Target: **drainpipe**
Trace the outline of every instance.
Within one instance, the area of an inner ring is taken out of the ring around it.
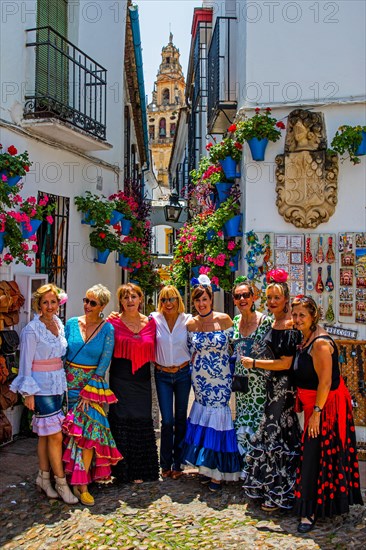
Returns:
[[[138,88],[141,110],[143,130],[143,137],[145,149],[147,170],[149,168],[149,164],[148,131],[147,121],[145,88],[144,83],[143,64],[141,44],[141,40],[138,10],[138,6],[129,6],[129,10],[133,40],[137,74],[138,84]]]

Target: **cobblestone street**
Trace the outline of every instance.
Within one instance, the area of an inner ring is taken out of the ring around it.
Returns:
[[[48,501],[46,497],[37,493],[34,482],[37,466],[35,439],[22,439],[0,449],[1,471],[6,473],[1,481],[0,530],[0,548],[5,549],[51,550],[58,549],[147,549],[151,548],[170,549],[224,549],[228,548],[253,549],[279,548],[283,550],[302,549],[363,549],[366,535],[366,510],[359,506],[353,507],[349,516],[318,522],[317,527],[308,536],[299,536],[296,531],[297,519],[286,513],[265,514],[259,507],[245,498],[239,483],[225,485],[219,495],[213,494],[198,482],[197,474],[190,470],[179,481],[167,480],[139,485],[108,486],[104,485],[92,486],[91,491],[96,499],[95,507],[87,509],[81,506],[70,507],[57,500]],[[363,497],[365,493],[364,462],[360,464],[363,477]]]

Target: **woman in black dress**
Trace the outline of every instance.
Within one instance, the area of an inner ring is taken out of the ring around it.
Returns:
[[[244,458],[246,462],[245,470],[247,474],[243,486],[248,497],[262,499],[261,507],[265,511],[272,512],[279,508],[290,509],[294,506],[294,489],[300,451],[300,436],[301,432],[297,416],[294,410],[294,389],[289,371],[269,372],[266,387],[266,399],[263,417],[255,434],[250,438],[248,451]],[[301,337],[300,331],[293,329],[289,301],[289,289],[286,282],[288,275],[283,269],[275,269],[267,273],[268,286],[266,290],[267,306],[274,319],[271,327],[261,342],[266,344],[266,358],[270,349],[275,360],[281,357],[289,370]],[[248,368],[270,365],[273,361],[242,357],[242,364]]]
[[[144,481],[156,481],[159,476],[158,456],[152,417],[152,402],[150,362],[155,360],[156,323],[138,312],[143,299],[143,293],[139,286],[130,283],[119,287],[117,294],[121,310],[120,314],[116,319],[113,315],[107,320],[113,325],[115,332],[115,346],[110,371],[110,387],[119,401],[111,405],[109,412],[110,427],[118,449],[125,458],[113,468],[113,473],[120,481],[140,483]]]

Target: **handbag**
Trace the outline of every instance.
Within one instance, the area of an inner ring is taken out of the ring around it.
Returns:
[[[14,330],[0,330],[0,351],[2,355],[14,354],[17,350],[19,345],[19,338],[18,333]]]
[[[9,383],[5,383],[0,385],[0,409],[5,410],[17,404],[18,398],[18,394],[11,391],[9,387]]]
[[[233,376],[232,385],[232,392],[248,393],[249,389],[249,379],[247,376],[239,375],[235,375]]]

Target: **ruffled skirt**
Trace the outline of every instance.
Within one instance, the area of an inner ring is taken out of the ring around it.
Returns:
[[[62,431],[62,424],[65,417],[62,410],[63,395],[55,395],[39,396],[35,395],[35,413],[33,416],[31,425],[34,432],[39,436],[49,436]]]
[[[220,407],[213,407],[205,406],[195,401],[193,404],[187,424],[187,429],[182,452],[182,464],[199,467],[199,473],[217,480],[235,481],[239,479],[241,467],[240,457],[230,409],[228,406]]]

